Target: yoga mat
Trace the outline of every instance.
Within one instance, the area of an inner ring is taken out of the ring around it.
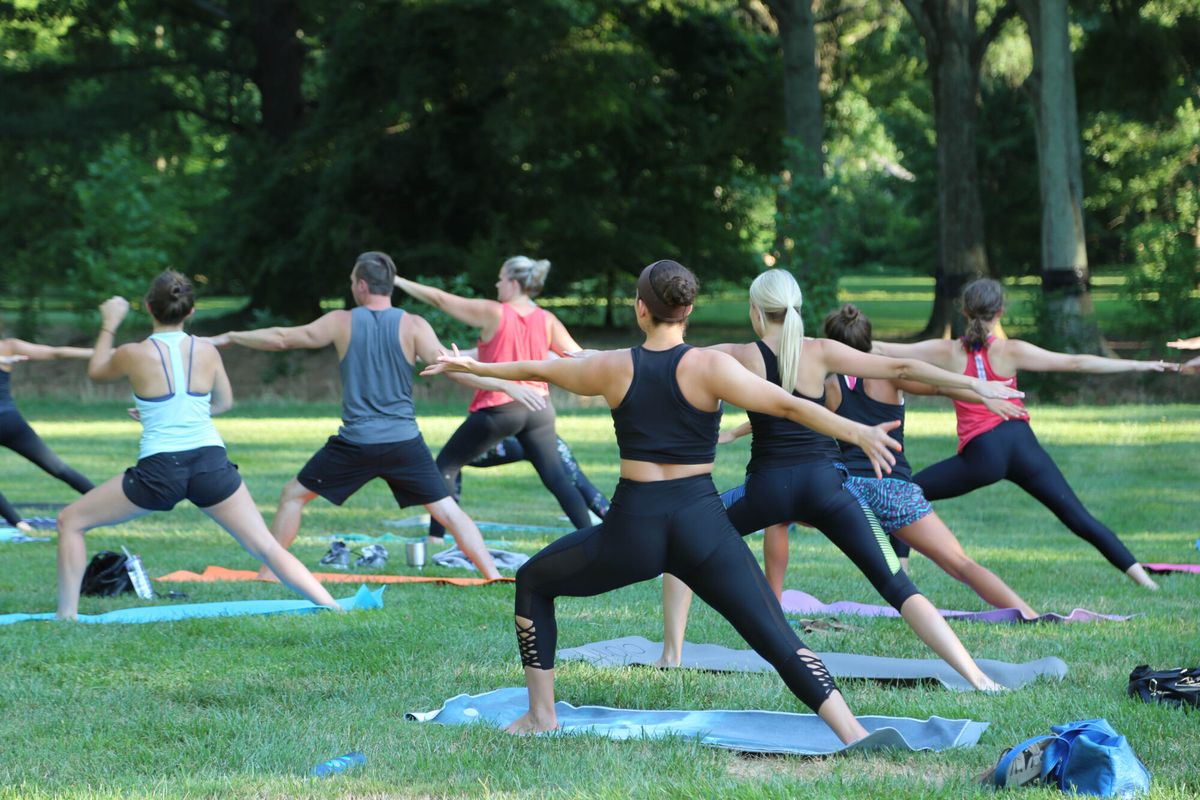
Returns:
[[[459,586],[476,586],[502,582],[511,582],[516,579],[503,577],[498,579],[470,578],[431,576],[420,576],[356,573],[329,573],[315,572],[313,576],[323,583],[435,583]],[[240,570],[208,565],[202,574],[183,570],[174,572],[155,578],[154,581],[171,582],[245,582],[258,580],[256,570]],[[278,582],[273,579],[263,582]]]
[[[355,543],[370,544],[386,542],[410,542],[423,541],[428,542],[428,536],[405,536],[387,533],[376,535],[348,533],[317,537],[301,537],[306,539],[314,538],[322,542],[330,542],[336,540],[340,540],[347,543]],[[484,539],[485,546],[492,548],[505,548],[513,546],[512,542],[500,540],[494,540]],[[446,538],[450,544],[454,544],[455,540],[452,534],[447,533]]]
[[[967,691],[973,689],[966,680],[941,659],[906,659],[839,653],[817,653],[834,677],[907,682],[933,680],[952,690]],[[582,660],[598,667],[620,667],[630,665],[651,665],[660,657],[662,645],[636,635],[560,650],[556,653],[559,660]],[[683,643],[681,668],[723,672],[773,672],[772,666],[752,650],[736,650],[717,645]],[[1019,688],[1043,675],[1061,678],[1067,674],[1068,667],[1061,659],[1050,657],[1035,661],[1017,664],[978,658],[975,663],[992,679],[1008,688]]]
[[[497,522],[476,520],[476,526],[482,531],[488,530],[493,531],[541,531],[563,533],[573,532],[576,528],[560,526],[545,526],[526,524],[513,524]],[[395,527],[426,527],[430,521],[426,518],[418,516],[396,520],[384,520],[383,524]]]
[[[1055,613],[1045,613],[1032,620],[1025,620],[1017,609],[995,609],[979,612],[947,610],[938,610],[943,617],[989,623],[1050,622],[1127,621],[1135,615],[1111,615],[1101,614],[1077,607],[1066,616]],[[874,617],[900,617],[899,612],[889,606],[843,601],[826,604],[809,594],[794,590],[784,590],[782,597],[782,608],[787,613],[847,614]]]
[[[92,624],[107,624],[111,623],[136,624],[171,621],[193,618],[201,618],[289,613],[308,613],[325,610],[307,600],[255,600],[251,601],[232,601],[190,604],[153,605],[126,608],[95,615],[77,615],[78,622]],[[386,586],[373,591],[361,585],[355,596],[336,601],[346,610],[374,609],[383,607],[382,594]],[[0,615],[0,625],[35,620],[53,620],[56,615],[52,612],[35,614],[19,613]]]
[[[430,558],[432,563],[445,568],[456,568],[477,571],[475,566],[464,552],[456,547],[452,547],[435,554]],[[489,548],[489,553],[498,569],[508,569],[515,570],[529,560],[529,556],[523,554]]]
[[[1159,563],[1144,563],[1143,566],[1146,570],[1152,573],[1195,573],[1200,574],[1200,564],[1181,564]]]
[[[15,527],[0,527],[0,542],[20,543],[39,542],[45,542],[50,541],[50,537],[32,537],[25,534]]]
[[[858,719],[871,734],[850,746],[844,745],[817,715],[753,710],[643,710],[588,706],[576,707],[560,700],[555,707],[562,733],[590,733],[618,740],[678,736],[698,739],[703,744],[743,752],[812,755],[825,755],[847,750],[899,749],[904,750],[942,750],[975,745],[988,723],[932,717],[926,720],[897,717],[863,716]],[[447,700],[441,708],[430,712],[410,712],[404,716],[410,720],[451,725],[481,723],[504,727],[526,712],[528,705],[527,689],[513,687],[475,695],[462,694]]]

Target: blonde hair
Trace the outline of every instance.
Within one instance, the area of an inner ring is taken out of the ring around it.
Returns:
[[[781,386],[789,392],[795,392],[803,344],[804,330],[801,310],[803,299],[799,284],[789,272],[781,269],[773,269],[762,273],[753,281],[749,290],[749,299],[759,311],[761,325],[765,328],[767,321],[783,325],[778,357]]]
[[[531,298],[536,297],[542,289],[547,275],[551,266],[551,262],[547,260],[534,260],[524,256],[515,256],[505,261],[502,268],[505,276],[510,279],[516,280],[521,286],[524,293]]]

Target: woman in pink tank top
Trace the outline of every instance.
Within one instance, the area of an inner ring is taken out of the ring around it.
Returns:
[[[960,496],[1002,480],[1010,480],[1044,505],[1075,534],[1097,548],[1111,564],[1140,585],[1153,589],[1158,587],[1116,535],[1087,511],[1031,430],[1027,413],[1023,418],[1003,419],[980,405],[955,401],[959,440],[959,454],[918,472],[913,478],[930,501]],[[997,338],[995,334],[1005,307],[1002,285],[992,279],[979,279],[965,286],[961,304],[969,326],[961,340],[935,339],[909,345],[875,342],[873,351],[888,356],[918,358],[940,367],[989,380],[1009,381],[1015,389],[1017,370],[1109,374],[1130,372],[1178,370],[1178,366],[1161,361],[1142,361],[1049,351],[1022,340]]]
[[[576,528],[591,524],[588,511],[558,453],[554,411],[545,382],[525,381],[514,384],[515,393],[477,390],[469,409],[468,417],[446,443],[435,460],[456,502],[459,498],[458,485],[462,468],[508,437],[515,437],[523,446],[526,456]],[[467,298],[397,276],[394,284],[415,298],[438,308],[461,322],[479,328],[478,360],[487,363],[545,359],[551,351],[563,355],[582,349],[555,315],[539,307],[534,300],[542,289],[551,262],[518,256],[505,260],[496,283],[497,299]],[[442,538],[444,530],[434,520],[430,527],[430,537]]]

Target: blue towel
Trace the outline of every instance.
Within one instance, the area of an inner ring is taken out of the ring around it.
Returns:
[[[850,746],[844,745],[817,715],[748,710],[657,711],[589,706],[577,707],[559,701],[555,707],[563,733],[590,733],[616,739],[680,736],[698,738],[702,744],[735,750],[741,752],[822,755],[848,750],[898,749],[905,750],[941,750],[975,745],[988,723],[932,717],[925,721],[909,718],[865,716],[858,719],[871,734]],[[528,710],[528,696],[525,688],[505,688],[478,695],[461,694],[446,701],[442,708],[431,712],[411,712],[405,715],[408,720],[454,725],[482,722],[500,727],[511,723]]]
[[[324,609],[307,600],[254,600],[203,603],[138,606],[116,610],[96,615],[78,615],[77,622],[93,624],[119,623],[134,624],[181,620],[181,619],[288,613],[310,613]],[[372,591],[365,586],[361,586],[355,596],[337,601],[344,609],[355,610],[383,608],[382,596],[385,586]],[[52,612],[34,614],[18,613],[0,615],[0,625],[33,620],[53,620],[56,615]]]
[[[0,542],[22,543],[37,542],[46,542],[50,541],[50,537],[32,537],[25,534],[15,527],[0,527]]]

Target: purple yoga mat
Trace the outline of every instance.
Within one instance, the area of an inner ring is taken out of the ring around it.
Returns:
[[[1152,573],[1174,573],[1178,572],[1195,573],[1200,574],[1200,564],[1181,564],[1159,563],[1144,563],[1143,566],[1146,570]]]
[[[812,614],[840,614],[881,617],[900,617],[899,612],[889,606],[866,604],[849,601],[841,601],[830,604],[823,603],[812,595],[797,590],[784,590],[782,597],[782,607],[785,612]],[[1065,616],[1054,613],[1046,613],[1032,620],[1025,620],[1017,609],[996,609],[978,612],[951,610],[939,610],[943,617],[990,623],[1045,622],[1089,622],[1102,620],[1123,621],[1133,618],[1131,616],[1107,615],[1077,608]]]

